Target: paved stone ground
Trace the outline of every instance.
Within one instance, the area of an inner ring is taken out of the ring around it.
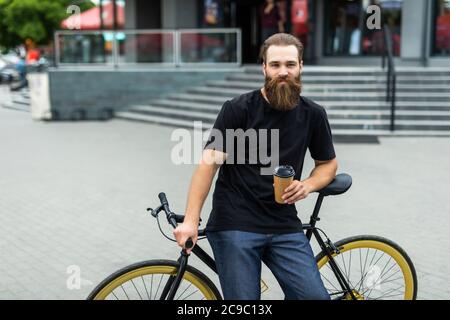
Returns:
[[[138,261],[158,258],[177,259],[180,249],[160,235],[155,219],[148,215],[144,209],[158,204],[157,193],[165,191],[174,211],[182,213],[186,203],[186,193],[194,167],[190,165],[173,165],[169,154],[176,143],[170,140],[173,128],[116,120],[105,122],[32,122],[29,114],[0,108],[0,299],[85,299],[96,283],[119,268]],[[326,198],[323,204],[321,225],[334,240],[357,234],[377,234],[393,239],[408,252],[417,269],[420,299],[450,299],[450,278],[448,270],[450,248],[448,187],[450,183],[450,138],[380,138],[380,144],[335,144],[340,166],[339,171],[351,174],[354,181],[352,188],[344,195]],[[282,293],[269,271],[264,267],[262,276],[269,284],[270,290],[263,295],[264,299],[282,299]],[[301,219],[307,220],[313,208],[316,194],[297,204]],[[211,204],[211,192],[202,217],[206,221]],[[304,175],[308,174],[313,166],[308,154]],[[82,280],[80,287],[73,280],[79,270]],[[197,258],[192,257],[191,263],[204,271]],[[208,243],[203,240],[203,247],[211,253]],[[206,270],[216,283],[218,279]]]

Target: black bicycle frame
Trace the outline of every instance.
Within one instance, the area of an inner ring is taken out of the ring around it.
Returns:
[[[167,300],[172,300],[175,296],[182,278],[186,270],[189,255],[187,254],[185,248],[181,252],[180,258],[178,259],[179,267],[176,275],[170,276],[162,292],[160,299],[165,300],[167,295]],[[206,253],[197,243],[191,251],[204,263],[217,274],[217,270],[215,262],[213,258],[207,253]]]
[[[309,224],[303,224],[303,230],[306,230],[306,238],[310,241],[313,234],[322,251],[324,251],[328,258],[330,263],[330,266],[338,281],[343,291],[349,293],[353,300],[357,300],[350,286],[333,257],[334,249],[329,247],[324,241],[315,225],[320,219],[318,216],[324,196],[320,194],[319,195],[315,205],[313,213],[310,218]],[[176,275],[170,276],[164,288],[160,299],[163,300],[167,299],[172,300],[175,296],[184,274],[186,270],[189,255],[187,254],[185,249],[183,249],[178,260],[179,266]],[[204,263],[217,274],[217,268],[214,259],[197,244],[192,248],[192,252]]]
[[[309,241],[311,240],[311,236],[314,235],[315,238],[323,252],[327,255],[330,263],[330,266],[338,281],[343,291],[349,293],[352,299],[356,300],[353,291],[335,261],[333,257],[334,249],[326,245],[319,232],[315,225],[321,219],[318,216],[324,197],[321,193],[319,195],[314,208],[313,213],[310,218],[309,224],[303,224],[303,229],[306,230],[306,236]]]

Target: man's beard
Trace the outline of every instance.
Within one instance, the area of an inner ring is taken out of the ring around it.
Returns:
[[[275,109],[281,111],[287,111],[293,109],[298,103],[300,98],[301,88],[301,82],[300,75],[297,77],[289,77],[289,76],[282,78],[279,77],[273,78],[266,76],[265,81],[264,87],[265,93],[270,105]],[[280,83],[283,79],[287,82]]]

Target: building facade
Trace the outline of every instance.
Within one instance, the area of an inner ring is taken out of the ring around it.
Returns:
[[[283,0],[275,2],[285,30],[297,36],[305,45],[305,61],[312,64],[331,65],[372,65],[379,64],[379,57],[382,53],[383,33],[379,28],[370,29],[375,24],[388,25],[392,33],[393,49],[397,65],[438,66],[450,66],[450,0],[315,0]],[[154,29],[217,28],[240,28],[242,33],[242,63],[247,64],[258,63],[258,53],[262,40],[262,18],[261,7],[265,4],[265,0],[125,0],[125,29],[131,30]],[[372,25],[369,29],[367,24],[369,19]],[[381,15],[377,16],[377,7]]]

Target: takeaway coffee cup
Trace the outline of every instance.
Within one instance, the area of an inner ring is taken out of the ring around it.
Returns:
[[[295,172],[292,166],[287,165],[283,165],[281,166],[277,166],[274,170],[273,177],[274,175],[274,186],[275,200],[277,203],[284,204],[284,200],[282,198],[284,191],[290,184],[293,180],[294,178]]]

